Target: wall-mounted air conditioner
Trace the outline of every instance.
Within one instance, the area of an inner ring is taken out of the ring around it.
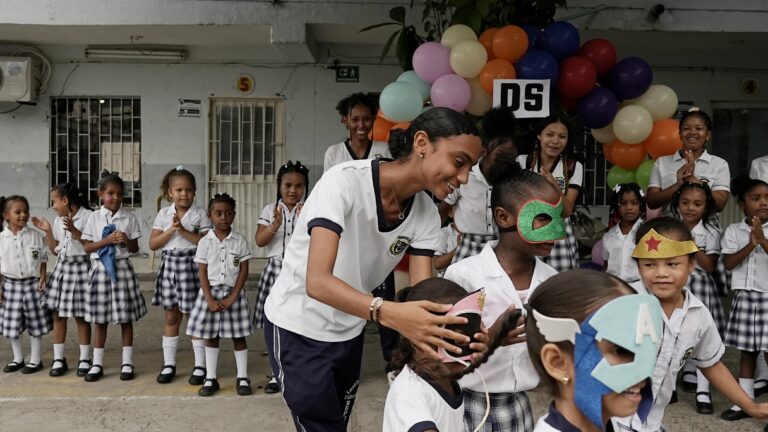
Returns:
[[[31,58],[27,57],[0,57],[0,101],[23,102],[32,102],[36,101],[37,95],[37,87],[33,78],[33,62]]]

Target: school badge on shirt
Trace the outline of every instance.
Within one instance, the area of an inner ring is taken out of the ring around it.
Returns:
[[[199,234],[200,232],[200,226],[198,225],[194,225],[193,227],[193,231],[195,234]]]
[[[234,256],[233,259],[233,266],[238,267],[240,263],[240,257],[238,256]]]
[[[396,240],[390,245],[389,250],[390,255],[397,256],[403,253],[407,249],[411,242],[410,238],[403,236],[398,236]]]
[[[36,261],[39,259],[39,251],[35,250],[33,250],[32,253],[32,258],[35,262]]]
[[[682,367],[685,363],[692,355],[694,348],[695,347],[689,347],[685,352],[682,359],[681,360],[679,366]]]

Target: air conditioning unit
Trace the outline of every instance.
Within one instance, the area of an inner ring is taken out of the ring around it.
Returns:
[[[36,101],[37,95],[37,88],[33,74],[34,63],[32,59],[28,57],[0,57],[0,101],[21,102],[32,102]]]

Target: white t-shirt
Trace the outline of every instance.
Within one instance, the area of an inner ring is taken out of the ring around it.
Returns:
[[[583,177],[584,173],[583,166],[580,162],[574,160],[574,165],[573,172],[570,177],[567,186],[565,183],[565,177],[563,167],[562,158],[558,156],[557,163],[553,171],[551,171],[552,176],[556,179],[560,188],[564,194],[568,188],[582,189],[583,181]],[[528,155],[519,155],[516,160],[522,168],[536,172],[540,172],[539,164],[531,167],[526,167]]]
[[[186,230],[199,234],[203,234],[213,227],[208,217],[207,212],[203,207],[193,203],[187,210],[180,222]],[[164,231],[173,226],[173,217],[175,213],[175,206],[172,202],[171,205],[161,209],[158,213],[153,224],[153,229]],[[198,245],[190,241],[175,231],[165,244],[161,250],[183,250],[196,248]]]
[[[265,311],[267,318],[276,326],[319,341],[336,342],[349,340],[361,334],[366,321],[341,311],[309,297],[306,290],[306,272],[311,230],[316,227],[328,228],[340,236],[333,275],[366,295],[380,285],[399,262],[406,250],[415,255],[432,256],[439,245],[440,233],[440,220],[437,208],[426,193],[417,193],[404,208],[405,218],[394,225],[385,225],[379,190],[379,160],[363,160],[343,163],[326,172],[313,189],[302,209],[290,243],[285,251],[282,269],[266,300]]]
[[[248,243],[244,236],[232,230],[224,239],[220,241],[212,228],[198,243],[194,262],[207,265],[207,274],[210,286],[223,285],[234,287],[240,271],[240,263],[252,258]]]
[[[635,239],[637,230],[643,221],[640,217],[626,235],[623,234],[618,223],[605,232],[603,236],[603,258],[607,263],[607,272],[616,276],[628,282],[633,282],[640,279],[637,263],[631,256],[635,246]]]
[[[279,206],[282,213],[282,223],[268,244],[264,247],[267,257],[282,257],[285,246],[289,243],[295,227],[296,221],[296,210],[298,206],[294,206],[290,211],[281,199]],[[264,207],[258,220],[258,224],[269,227],[273,221],[273,215],[275,207],[275,203],[269,203]]]
[[[697,246],[707,255],[719,255],[721,248],[721,232],[710,225],[705,225],[702,220],[691,230],[693,239]],[[696,267],[701,268],[697,261]]]
[[[487,182],[480,168],[480,164],[475,164],[470,171],[467,184],[461,185],[460,188],[445,198],[444,202],[454,206],[454,221],[460,232],[485,235],[491,235],[497,233],[497,228],[494,222],[491,207],[491,196],[492,188]]]
[[[758,179],[768,183],[768,155],[756,158],[752,161],[750,171],[750,178],[754,179]]]
[[[513,305],[518,309],[523,309],[523,303],[517,290],[509,277],[501,266],[493,249],[499,242],[491,240],[478,255],[466,258],[449,266],[444,277],[456,283],[470,292],[485,287],[486,299],[482,315],[483,324],[490,329],[497,319]],[[526,344],[521,343],[508,346],[499,347],[486,363],[479,367],[487,385],[488,393],[509,393],[530,390],[538,385],[539,377],[530,359]],[[536,258],[533,275],[527,293],[529,298],[538,285],[558,272],[551,266]],[[462,387],[478,392],[485,392],[479,373],[473,373],[463,377],[460,382]]]
[[[87,255],[81,242],[72,238],[72,234],[68,231],[64,229],[63,217],[57,216],[54,220],[52,231],[54,238],[58,243],[55,249],[57,256],[61,257],[82,256]],[[77,213],[72,217],[72,221],[75,227],[82,233],[86,225],[88,218],[93,211],[80,207]]]
[[[724,354],[725,349],[713,319],[707,307],[686,287],[684,291],[685,297],[683,307],[674,310],[670,318],[663,314],[664,328],[658,351],[658,355],[652,378],[654,401],[645,426],[636,415],[620,419],[613,419],[618,423],[631,427],[640,432],[655,432],[661,430],[665,409],[669,402],[676,385],[676,380],[678,373],[687,360],[693,361],[697,367],[706,368],[716,364]],[[648,293],[642,282],[638,281],[630,285],[640,294]]]
[[[141,237],[142,235],[138,221],[136,217],[133,213],[127,211],[122,207],[113,215],[110,210],[103,206],[99,210],[92,212],[89,216],[85,228],[82,232],[81,238],[86,241],[97,242],[102,240],[102,234],[104,227],[110,224],[115,224],[116,230],[126,233],[129,239],[133,240]],[[121,259],[128,258],[130,254],[125,246],[117,244],[115,247],[115,259]],[[98,254],[96,250],[91,255],[91,259],[98,259]]]
[[[397,376],[389,389],[384,407],[383,426],[382,432],[420,432],[430,430],[437,430],[441,432],[464,432],[463,418],[464,412],[463,399],[461,388],[455,383],[454,389],[456,396],[449,395],[443,389],[418,375],[406,365]]]
[[[375,141],[371,141],[371,144],[368,150],[362,158],[357,158],[355,154],[352,150],[349,144],[349,139],[345,141],[331,146],[326,151],[324,157],[324,172],[326,172],[332,167],[341,163],[356,160],[379,159],[385,158],[389,159],[391,156],[387,143]]]
[[[731,288],[764,292],[768,292],[768,255],[762,247],[758,246],[737,266],[731,272]],[[729,225],[726,230],[722,240],[722,255],[732,254],[742,249],[750,243],[751,225],[743,221]],[[762,225],[764,235],[768,236],[768,222]]]
[[[44,235],[40,231],[24,226],[15,236],[7,226],[0,233],[0,272],[3,276],[13,278],[28,278],[32,277],[36,278],[40,278],[40,267],[41,263],[47,262],[46,244]]]

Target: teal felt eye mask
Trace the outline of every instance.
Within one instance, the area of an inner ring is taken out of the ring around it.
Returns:
[[[523,240],[529,243],[544,243],[562,239],[566,237],[565,222],[563,218],[564,206],[562,196],[556,205],[537,199],[533,199],[526,202],[521,208],[518,214],[517,223],[517,230]],[[533,228],[533,224],[535,219],[542,215],[547,217],[551,220],[545,225],[538,228]]]

